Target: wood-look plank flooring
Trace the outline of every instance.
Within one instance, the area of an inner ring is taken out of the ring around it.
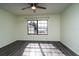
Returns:
[[[57,48],[66,56],[79,56],[76,54],[64,45],[60,42],[58,41],[53,42],[47,41],[18,41],[20,40],[16,41],[8,45],[1,48],[0,49],[0,56],[22,56],[23,53],[25,48],[30,42],[34,43],[38,42],[36,43],[51,43],[52,44]],[[43,54],[43,56],[44,56],[44,55]]]

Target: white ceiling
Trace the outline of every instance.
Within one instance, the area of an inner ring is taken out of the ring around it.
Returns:
[[[36,13],[33,13],[32,9],[31,8],[23,10],[20,10],[23,8],[29,6],[27,3],[2,3],[1,5],[0,3],[0,7],[6,10],[15,14],[16,15],[25,15],[38,14],[53,14],[60,13],[66,8],[70,5],[72,4],[66,3],[40,3],[39,6],[42,6],[48,8],[44,10],[45,9],[38,9],[37,8]]]

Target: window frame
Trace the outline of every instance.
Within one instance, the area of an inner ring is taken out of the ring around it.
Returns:
[[[43,20],[27,20],[27,34],[30,35],[48,35],[48,20],[46,20],[47,22],[47,34],[39,34],[38,31],[38,21],[45,21]],[[35,34],[30,33],[32,34],[29,33],[28,22],[29,21],[37,21],[37,34],[33,33]]]

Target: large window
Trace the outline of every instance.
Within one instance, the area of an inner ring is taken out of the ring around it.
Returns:
[[[32,34],[30,35],[34,34],[36,35],[41,34],[48,34],[48,21],[46,20],[28,20],[28,34]]]

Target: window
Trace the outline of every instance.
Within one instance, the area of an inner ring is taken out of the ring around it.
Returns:
[[[32,34],[30,35],[34,34],[35,35],[42,34],[48,34],[48,25],[47,27],[48,23],[47,20],[28,20],[28,34]]]

